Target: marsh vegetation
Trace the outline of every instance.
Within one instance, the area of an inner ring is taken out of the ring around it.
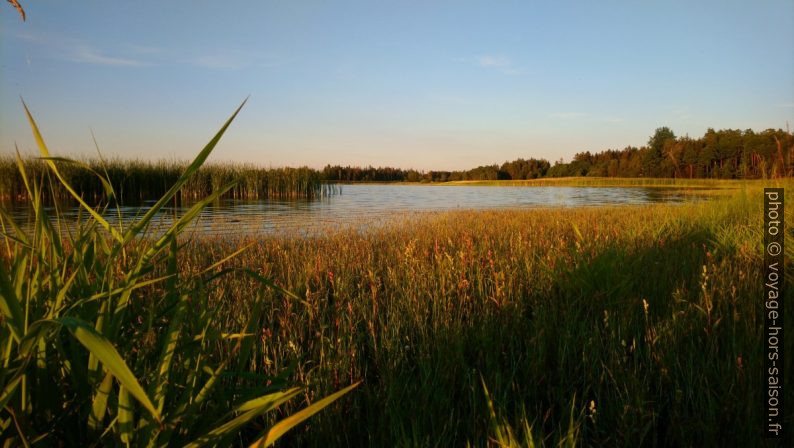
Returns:
[[[270,295],[257,346],[262,371],[273,374],[295,361],[294,380],[321,384],[326,392],[359,379],[364,382],[344,406],[320,415],[295,441],[312,446],[380,445],[397,446],[482,446],[511,430],[518,445],[555,446],[560,442],[588,446],[690,446],[755,445],[762,422],[761,399],[763,301],[760,192],[751,188],[704,203],[556,210],[448,212],[366,233],[345,232],[314,238],[200,239],[187,246],[185,266],[201,266],[212,258],[247,243],[252,245],[237,262],[260,272],[305,300],[299,303]],[[231,321],[245,315],[249,279],[230,280],[216,297],[218,312]],[[486,384],[494,410],[492,419],[482,384]]]
[[[230,182],[234,182],[233,186],[220,195],[220,199],[316,199],[334,194],[339,188],[323,182],[318,172],[307,167],[295,168],[266,168],[253,165],[225,163],[203,165],[185,182],[172,199],[177,202],[195,202],[208,196]],[[97,174],[106,179],[114,188],[115,200],[122,204],[139,204],[145,201],[155,201],[164,195],[185,171],[190,163],[175,161],[107,160],[97,158],[77,161],[57,160],[59,170],[65,181],[87,201],[93,205],[108,202],[107,192]],[[13,156],[2,156],[0,160],[0,199],[18,202],[30,202],[31,198]],[[29,178],[39,179],[49,176],[47,162],[31,157],[23,161]],[[51,187],[40,192],[42,200],[50,203],[55,200],[66,201],[73,199],[70,193],[56,181]]]
[[[332,230],[308,237],[235,235],[190,237],[182,232],[204,207],[235,187],[233,180],[192,205],[162,234],[146,234],[151,219],[197,172],[227,124],[154,205],[132,224],[112,223],[76,193],[40,140],[48,174],[30,170],[20,158],[16,163],[35,213],[32,231],[25,230],[2,208],[3,242],[0,278],[3,360],[0,422],[6,445],[227,445],[268,444],[283,436],[289,445],[322,446],[559,446],[690,446],[755,445],[762,422],[763,317],[761,185],[791,186],[790,181],[734,182],[729,194],[716,194],[711,200],[679,204],[437,212],[365,230]],[[76,229],[42,207],[43,193],[58,181],[86,213]],[[105,178],[102,194],[112,200],[116,192]],[[285,432],[314,414],[307,424]],[[788,232],[785,247],[794,248]]]

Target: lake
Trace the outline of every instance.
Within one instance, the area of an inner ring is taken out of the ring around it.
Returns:
[[[207,206],[192,229],[202,233],[219,235],[231,233],[269,234],[287,232],[310,234],[323,230],[351,225],[357,228],[365,228],[395,219],[406,219],[422,212],[454,210],[597,206],[608,205],[633,205],[664,202],[680,202],[699,197],[680,189],[635,187],[533,187],[511,186],[456,186],[373,184],[341,185],[341,194],[317,200],[226,200]],[[178,207],[164,207],[157,219],[157,227],[167,225],[189,208],[188,204]],[[126,223],[142,215],[145,210],[144,206],[121,206],[121,219]],[[12,207],[12,213],[20,224],[25,222],[29,211],[23,204]],[[77,218],[77,208],[71,208],[63,214],[70,218]],[[118,218],[115,209],[107,214],[108,220],[115,223]]]

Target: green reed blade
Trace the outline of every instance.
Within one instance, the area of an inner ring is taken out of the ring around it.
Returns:
[[[32,197],[32,194],[30,185],[25,168],[24,163],[19,153],[18,148],[15,143],[15,157],[16,159],[18,172],[19,172],[26,190],[29,198]]]
[[[280,421],[268,430],[265,436],[250,445],[250,448],[259,447],[267,447],[271,445],[289,430],[318,412],[346,394],[358,386],[361,382],[357,382],[316,402]]]
[[[2,393],[0,393],[0,409],[3,409],[13,396],[15,392],[20,384],[24,376],[20,375],[14,378],[6,384],[3,388]]]
[[[114,189],[108,180],[86,163],[73,159],[61,157],[50,156],[48,157],[40,157],[39,160],[59,162],[76,165],[85,170],[95,175],[100,181],[105,191],[108,201],[114,197]]]
[[[39,131],[38,127],[23,99],[23,104],[28,120],[33,132],[36,141],[40,151],[44,157],[46,162],[59,181],[80,204],[85,210],[89,212],[96,221],[115,238],[119,241],[124,241],[121,234],[114,228],[97,212],[83,200],[83,199],[64,178],[54,162],[45,158],[51,157],[48,149]]]
[[[109,372],[107,372],[95,393],[88,421],[88,428],[97,432],[102,426],[102,422],[104,419],[107,412],[108,399],[112,390],[113,381],[113,375]]]
[[[161,421],[161,417],[144,390],[114,346],[103,336],[97,332],[86,323],[77,319],[69,317],[64,317],[57,320],[68,329],[83,346],[101,362],[108,371],[112,373],[122,386],[144,406],[157,421]]]
[[[132,440],[132,437],[134,425],[133,409],[127,389],[123,385],[119,387],[118,398],[118,428],[121,441],[129,446]]]
[[[125,244],[132,240],[151,220],[160,209],[170,201],[188,180],[192,176],[197,172],[199,168],[205,161],[217,144],[221,137],[247,101],[247,97],[234,112],[210,141],[199,153],[190,165],[185,170],[170,188],[155,204],[150,207],[148,211],[127,230],[122,240]]]
[[[299,394],[301,390],[300,388],[293,388],[286,391],[269,394],[246,402],[234,411],[244,413],[227,422],[220,425],[194,441],[186,445],[185,448],[195,448],[218,442],[224,438],[234,434],[241,427],[253,419],[275,408]]]
[[[19,341],[23,335],[24,323],[24,319],[19,296],[12,284],[10,277],[11,273],[7,271],[5,263],[0,263],[0,310],[5,318],[5,323],[15,341]]]

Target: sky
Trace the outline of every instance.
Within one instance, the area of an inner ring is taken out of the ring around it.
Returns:
[[[36,149],[19,97],[27,102],[52,152],[70,158],[96,155],[92,132],[104,157],[187,160],[195,156],[246,96],[249,100],[212,155],[210,160],[254,163],[263,166],[323,166],[327,164],[389,166],[424,170],[463,169],[521,158],[569,159],[577,152],[645,145],[656,127],[668,126],[678,135],[701,136],[707,128],[778,129],[794,123],[794,1],[551,1],[547,2],[385,1],[184,1],[86,2],[20,0],[28,15],[24,23],[9,3],[0,3],[0,152],[33,154]]]

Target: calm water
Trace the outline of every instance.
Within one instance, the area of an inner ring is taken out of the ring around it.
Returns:
[[[194,231],[211,234],[238,233],[269,233],[294,232],[309,234],[322,230],[353,225],[357,228],[365,228],[395,219],[406,219],[426,211],[509,208],[564,207],[608,205],[630,205],[660,202],[679,202],[693,198],[692,194],[685,194],[678,190],[653,188],[565,187],[504,187],[458,186],[384,185],[343,185],[341,195],[314,201],[224,201],[207,207],[193,227]],[[158,227],[166,226],[188,208],[186,207],[165,207],[159,215],[152,231],[156,232]],[[144,213],[144,207],[122,207],[122,221],[129,222]],[[23,223],[29,211],[21,206],[12,211],[18,222]],[[107,216],[112,223],[118,220],[115,210]],[[67,216],[76,217],[76,209],[65,212]]]

